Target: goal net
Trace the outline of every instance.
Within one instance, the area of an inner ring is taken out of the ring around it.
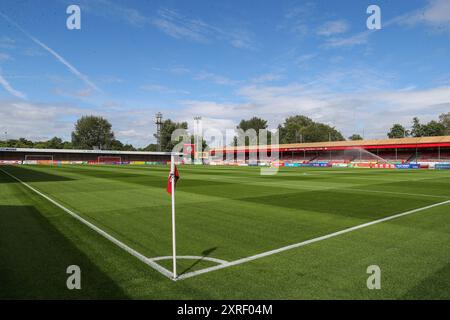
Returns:
[[[53,164],[53,155],[37,155],[31,154],[33,155],[25,155],[24,159],[23,164]]]
[[[98,156],[98,163],[101,164],[121,164],[121,157],[119,156]]]

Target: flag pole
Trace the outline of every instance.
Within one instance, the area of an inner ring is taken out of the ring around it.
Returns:
[[[175,167],[174,156],[172,153],[171,158],[171,186],[172,194],[171,192],[172,208],[172,235],[173,257],[173,278],[175,279],[177,278],[176,263],[176,237],[175,216]]]

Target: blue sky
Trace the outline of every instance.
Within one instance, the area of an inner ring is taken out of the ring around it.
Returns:
[[[274,128],[289,115],[302,114],[337,127],[347,136],[364,132],[366,138],[383,138],[391,124],[397,121],[407,126],[414,115],[426,121],[435,118],[441,113],[450,111],[450,0],[343,1],[199,1],[88,0],[74,1],[53,0],[31,1],[2,0],[0,7],[0,129],[11,137],[25,136],[30,139],[46,139],[56,135],[69,139],[74,121],[83,114],[102,115],[111,121],[117,138],[140,147],[154,141],[154,114],[160,110],[166,118],[191,122],[195,115],[203,116],[203,128],[233,129],[240,119],[259,116],[269,120],[270,128]],[[66,25],[66,7],[75,3],[81,7],[81,30],[67,30]],[[375,4],[381,8],[382,29],[373,31],[366,28],[367,6]]]

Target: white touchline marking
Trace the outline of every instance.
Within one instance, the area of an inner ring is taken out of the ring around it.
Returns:
[[[336,232],[326,235],[301,242],[276,249],[251,256],[226,263],[220,265],[207,268],[196,271],[190,272],[179,276],[176,280],[181,280],[192,277],[202,274],[221,269],[241,264],[285,251],[304,246],[313,243],[328,239],[334,237],[347,233],[370,226],[387,221],[408,215],[429,209],[435,207],[444,205],[450,203],[450,199],[446,201],[430,205],[394,215],[373,221],[352,227]]]
[[[177,255],[176,258],[179,259],[185,259],[198,260],[202,260],[214,262],[219,264],[223,264],[228,263],[228,261],[216,258],[204,256],[181,256]],[[156,261],[172,259],[172,256],[162,256],[160,257],[150,258],[148,259],[152,261]]]
[[[107,233],[93,224],[78,215],[49,197],[13,175],[7,172],[0,168],[0,170],[4,173],[14,179],[28,188],[34,192],[47,200],[87,226],[101,235],[115,244],[119,247],[135,257],[149,266],[172,280],[173,280],[173,275],[170,271],[148,258],[143,255]]]

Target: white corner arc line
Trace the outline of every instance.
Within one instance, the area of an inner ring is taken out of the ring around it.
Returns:
[[[415,213],[450,203],[450,200],[449,200],[408,211],[383,218],[349,228],[326,235],[301,242],[276,249],[240,259],[216,266],[211,267],[187,273],[179,276],[177,280],[181,280],[217,270],[241,264],[285,251],[300,247],[317,242],[331,238],[380,223],[398,218]]]
[[[2,169],[0,171],[4,173],[20,183],[34,192],[47,200],[87,226],[101,235],[122,249],[157,271],[169,278],[173,281],[173,275],[170,271],[133,249],[128,246],[122,242],[101,229],[72,211],[31,186],[13,175]]]
[[[220,264],[224,264],[229,263],[228,261],[216,258],[204,256],[181,256],[177,255],[176,258],[179,259],[197,260],[201,260],[214,262]],[[149,258],[148,260],[152,261],[156,261],[172,259],[172,256],[163,256],[159,257]]]

